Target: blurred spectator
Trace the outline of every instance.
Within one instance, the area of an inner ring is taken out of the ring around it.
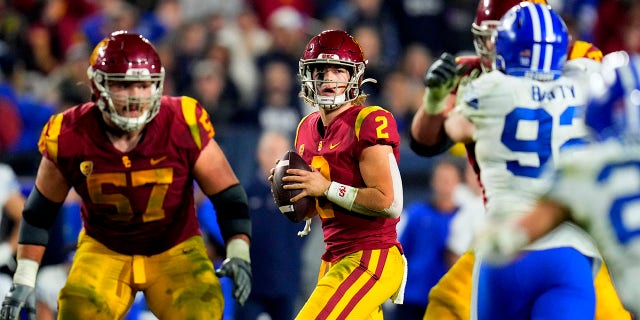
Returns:
[[[22,132],[22,121],[15,102],[10,98],[3,94],[4,89],[9,88],[1,83],[0,86],[0,119],[4,120],[0,130],[0,154],[5,155],[6,152],[14,148],[16,144],[17,144]]]
[[[398,34],[402,47],[406,47],[412,43],[420,43],[427,46],[434,54],[438,55],[443,51],[447,51],[446,45],[447,39],[450,35],[447,25],[446,12],[448,2],[443,0],[395,0],[386,2],[390,5],[390,9],[394,16],[398,29]]]
[[[460,209],[451,222],[450,235],[448,239],[447,246],[455,255],[460,256],[471,248],[474,233],[485,223],[486,219],[484,204],[483,190],[478,177],[474,170],[468,161],[467,162],[464,173],[464,183],[459,185],[454,192],[454,201],[459,205]]]
[[[234,84],[224,72],[224,68],[217,63],[207,60],[201,60],[193,65],[192,73],[192,86],[187,95],[194,97],[199,101],[209,114],[214,127],[231,125],[239,113],[239,105],[240,95]]]
[[[229,74],[238,88],[241,94],[243,105],[249,106],[255,104],[256,100],[256,96],[259,86],[259,71],[256,64],[256,58],[266,52],[269,48],[271,44],[271,35],[260,25],[259,20],[255,13],[250,6],[245,6],[234,21],[229,21],[220,31],[217,36],[217,43],[227,48],[232,58],[229,67]]]
[[[594,29],[593,42],[597,46],[606,54],[614,51],[623,50],[638,53],[640,52],[640,2],[633,0],[601,0],[598,10],[598,18]]]
[[[208,47],[211,40],[208,31],[207,26],[200,21],[190,21],[182,25],[171,38],[174,57],[175,67],[172,74],[168,74],[165,78],[174,77],[175,89],[178,94],[183,94],[188,91],[192,84],[192,72],[196,63],[200,60]]]
[[[414,86],[409,77],[404,72],[398,71],[392,71],[385,76],[382,95],[381,106],[392,112],[396,120],[399,132],[403,138],[408,138],[409,128],[416,108],[420,106],[420,102],[424,91],[424,87],[420,87]]]
[[[399,239],[402,244],[408,264],[408,271],[407,284],[405,289],[404,304],[395,306],[391,311],[392,319],[400,320],[409,319],[422,319],[428,303],[428,295],[430,290],[446,272],[457,258],[447,246],[451,221],[460,209],[453,199],[454,192],[461,182],[460,173],[456,164],[447,158],[442,158],[433,168],[431,179],[431,195],[427,201],[419,201],[408,206],[403,214],[405,220],[399,230]]]
[[[81,41],[78,37],[78,31],[84,19],[95,13],[98,8],[95,1],[87,0],[49,0],[44,2],[44,7],[42,13],[41,20],[43,24],[47,29],[52,42],[51,46],[60,52],[56,56],[63,58],[64,54],[74,45]]]
[[[261,135],[256,151],[258,166],[254,179],[246,186],[253,227],[251,253],[253,278],[252,291],[245,305],[237,309],[236,319],[260,319],[260,315],[265,313],[273,320],[289,320],[294,318],[296,313],[296,300],[301,294],[301,271],[302,263],[301,252],[305,238],[297,237],[297,232],[302,228],[302,224],[295,224],[285,218],[274,203],[267,178],[274,164],[274,160],[279,158],[293,145],[287,136],[274,132],[265,132]]]
[[[266,64],[260,81],[261,87],[257,109],[258,117],[258,121],[262,130],[267,131],[277,131],[289,137],[293,137],[298,124],[301,118],[301,100],[297,97],[299,87],[298,83],[295,79],[295,74],[286,61],[274,59]]]
[[[433,56],[431,51],[424,44],[414,43],[405,48],[400,65],[401,70],[408,75],[413,85],[424,88],[423,79],[426,71],[433,61]]]
[[[379,72],[384,72],[393,66],[397,61],[397,57],[401,55],[401,45],[398,32],[397,23],[389,6],[388,1],[382,0],[352,0],[347,2],[346,10],[336,14],[343,20],[347,30],[356,37],[361,44],[369,40],[358,36],[358,29],[364,26],[374,34],[377,39],[376,49],[375,47],[373,53],[370,48],[363,48],[367,55],[366,58],[370,61],[366,71],[371,70],[370,65],[375,65]]]
[[[97,2],[100,6],[98,11],[84,20],[81,27],[82,31],[81,35],[88,41],[89,47],[93,48],[107,35],[114,31],[121,30],[126,30],[141,34],[154,43],[159,41],[166,33],[165,28],[152,12],[148,11],[143,11],[138,7],[124,0],[104,0]]]
[[[86,74],[90,52],[88,47],[83,43],[79,43],[70,47],[65,58],[65,62],[48,77],[51,84],[51,89],[48,95],[47,100],[57,107],[58,111],[63,111],[72,106],[86,102],[91,99],[91,90],[90,83],[87,81]]]
[[[20,184],[15,173],[8,165],[0,163],[0,208],[1,212],[0,219],[1,232],[0,239],[0,295],[5,296],[12,284],[12,277],[16,265],[15,258],[15,253],[18,243],[19,225],[25,201],[25,196],[21,193]]]
[[[386,50],[383,46],[378,30],[374,25],[366,24],[361,24],[354,27],[352,32],[353,36],[357,39],[362,49],[366,54],[365,58],[367,62],[365,74],[365,78],[372,78],[377,81],[381,81],[385,75],[390,71],[390,64],[385,62],[383,55]],[[370,105],[379,105],[382,88],[380,83],[368,82],[362,85],[362,90],[368,95],[367,100]]]
[[[182,20],[185,21],[202,20],[203,18],[210,17],[213,15],[217,15],[223,17],[233,17],[237,16],[243,6],[244,6],[245,0],[236,0],[232,1],[226,0],[209,0],[205,1],[199,0],[177,0],[180,5],[182,16]]]
[[[294,70],[298,69],[299,55],[303,50],[307,41],[307,22],[302,14],[294,8],[290,6],[283,6],[274,11],[269,17],[267,25],[267,29],[271,35],[272,39],[271,45],[268,51],[258,57],[257,61],[259,69],[263,70],[265,65],[273,59],[283,59],[289,63]]]
[[[273,15],[280,11],[280,9],[285,8],[294,10],[298,13],[307,17],[311,17],[315,15],[314,1],[302,0],[248,0],[248,3],[252,5],[257,13],[263,26],[268,27],[272,24],[274,19],[281,19],[287,17],[283,16],[276,17]]]
[[[40,159],[37,143],[42,129],[44,125],[55,110],[54,106],[48,104],[36,95],[35,89],[42,90],[42,87],[47,87],[45,83],[39,83],[47,79],[33,72],[28,73],[20,72],[20,76],[13,79],[18,79],[11,84],[0,84],[0,96],[12,102],[17,108],[18,114],[21,121],[22,128],[18,142],[1,155],[3,161],[11,166],[18,176],[35,176]],[[7,115],[11,115],[10,111]]]

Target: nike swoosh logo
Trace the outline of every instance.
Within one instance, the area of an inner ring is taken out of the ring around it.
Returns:
[[[332,144],[334,143],[330,144],[329,149],[331,150],[337,147],[340,143],[340,142],[334,144]]]
[[[161,162],[167,158],[167,156],[163,156],[163,157],[155,159],[153,158],[150,159],[150,163],[152,166],[156,165]]]

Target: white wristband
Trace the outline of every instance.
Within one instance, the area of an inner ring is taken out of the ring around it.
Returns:
[[[332,181],[329,188],[325,192],[327,199],[336,204],[352,212],[352,208],[355,201],[356,196],[358,192],[358,188],[353,187]]]
[[[249,244],[245,241],[241,239],[231,239],[227,245],[226,250],[227,254],[227,258],[231,258],[234,257],[242,259],[250,263],[250,257]]]
[[[17,267],[13,279],[13,283],[20,284],[32,287],[35,287],[36,280],[36,276],[38,271],[39,265],[36,261],[29,259],[21,258],[17,260]]]

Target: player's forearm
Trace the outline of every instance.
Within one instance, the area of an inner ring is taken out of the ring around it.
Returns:
[[[461,113],[457,109],[450,112],[445,123],[445,129],[448,135],[453,141],[465,143],[469,143],[473,142],[473,138],[475,133],[475,125],[471,122]]]
[[[426,113],[423,108],[420,108],[413,117],[411,127],[411,136],[420,144],[427,146],[434,146],[445,141],[446,139],[446,134],[444,130],[444,123],[446,118],[443,113],[434,115]]]
[[[45,246],[29,244],[19,244],[17,251],[17,259],[27,259],[32,260],[38,263],[40,263],[44,254],[46,248]]]

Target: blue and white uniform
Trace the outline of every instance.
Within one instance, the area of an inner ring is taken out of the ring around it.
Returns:
[[[487,201],[486,208],[489,219],[500,219],[521,215],[530,210],[552,181],[543,175],[544,166],[557,166],[562,150],[582,141],[587,132],[582,116],[586,102],[589,74],[599,70],[599,63],[585,58],[566,63],[563,75],[555,80],[539,81],[527,77],[507,75],[499,71],[487,73],[461,87],[456,107],[475,125],[475,152]],[[474,279],[474,296],[476,300],[479,319],[506,319],[540,317],[547,319],[579,319],[584,316],[593,318],[595,299],[593,280],[602,262],[600,254],[587,234],[575,225],[566,222],[549,234],[526,248],[530,253],[505,268],[482,264],[482,258],[478,259]]]

